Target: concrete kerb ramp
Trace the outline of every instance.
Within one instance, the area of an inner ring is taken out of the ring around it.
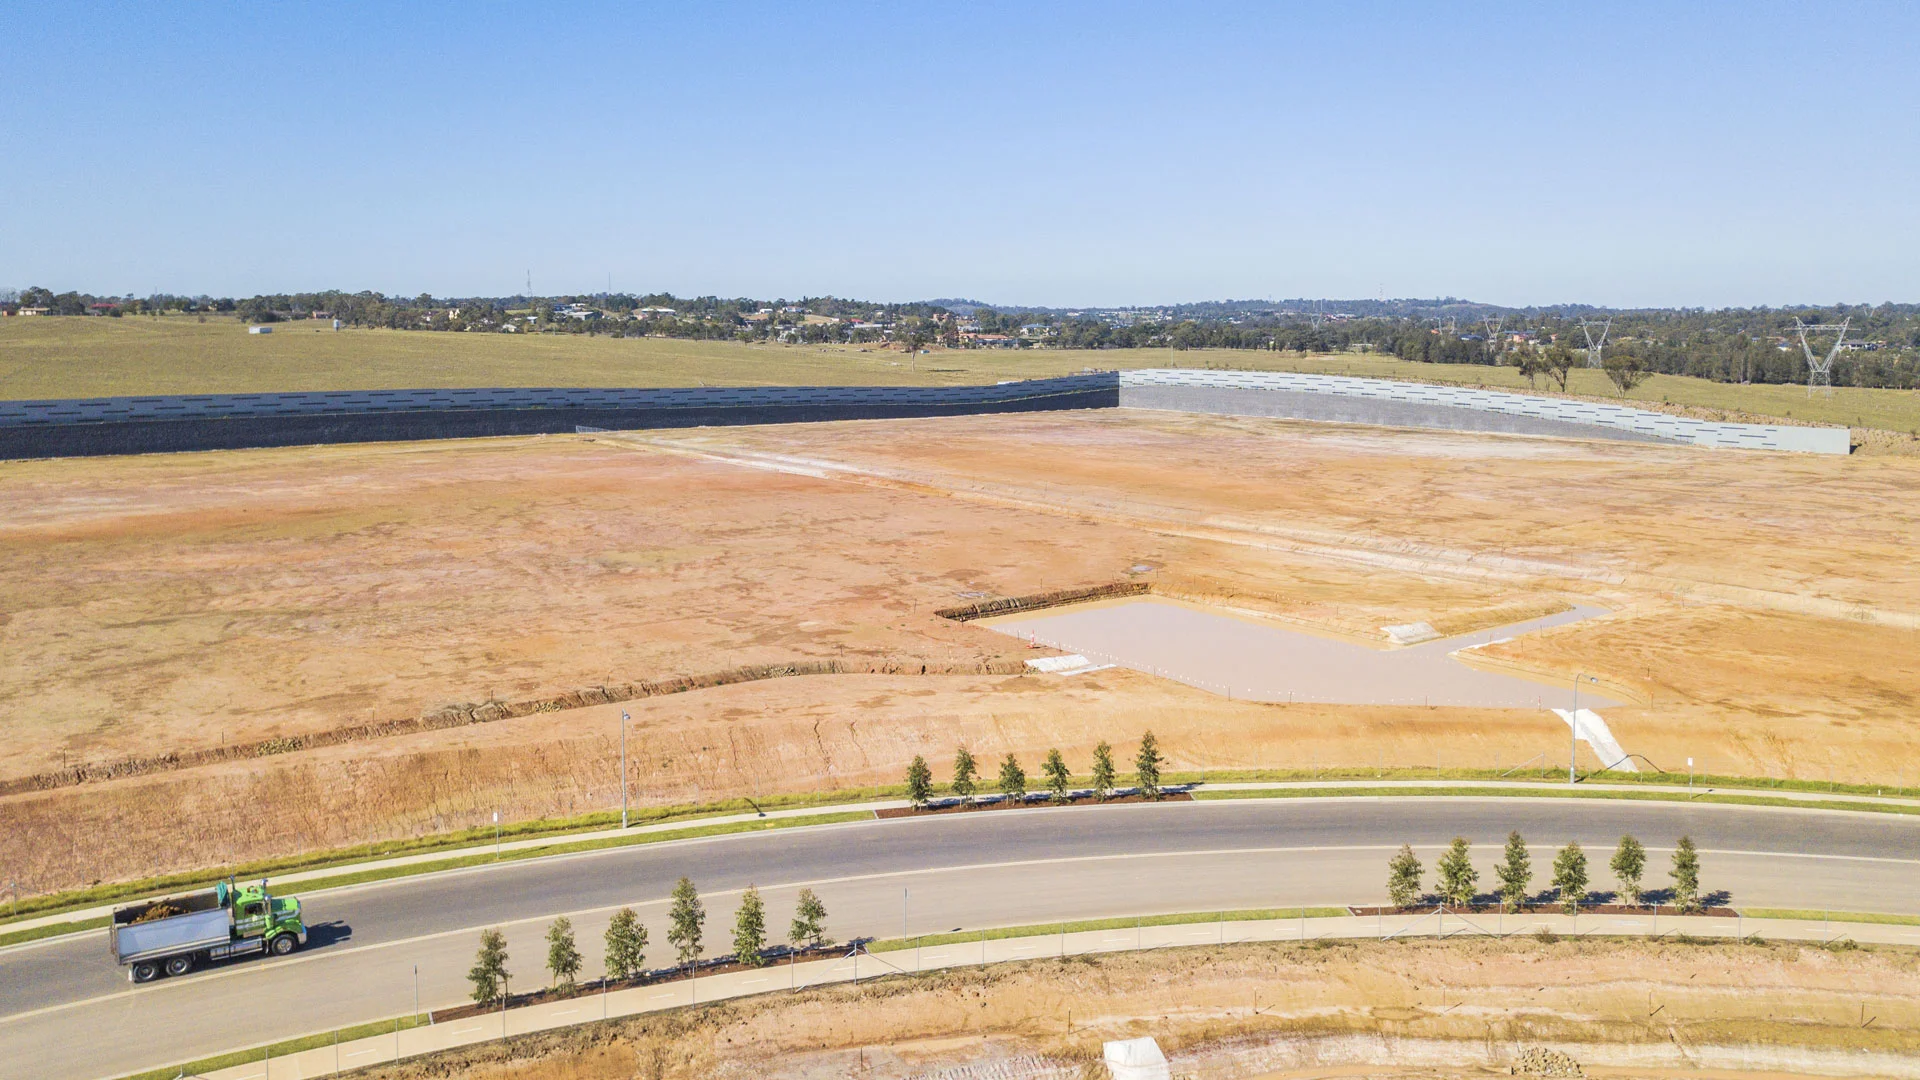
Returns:
[[[1850,453],[1850,431],[1844,428],[1710,422],[1619,405],[1505,392],[1378,379],[1301,373],[1144,369],[1120,373],[1121,407],[1435,429],[1684,444],[1706,447],[1840,454]]]

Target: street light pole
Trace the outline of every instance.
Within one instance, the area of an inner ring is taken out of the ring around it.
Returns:
[[[627,757],[627,724],[630,718],[629,713],[625,710],[621,710],[621,763],[622,811],[621,826],[624,831],[628,826],[628,780]]]
[[[1570,747],[1568,781],[1570,785],[1577,783],[1575,766],[1577,754],[1578,724],[1577,719],[1579,709],[1578,702],[1579,684],[1584,679],[1597,684],[1597,678],[1583,673],[1576,673],[1573,683],[1573,708],[1569,716],[1570,734]]]

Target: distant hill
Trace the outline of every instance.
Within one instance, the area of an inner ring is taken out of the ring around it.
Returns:
[[[939,298],[919,302],[929,306],[943,308],[964,316],[970,315],[980,308],[991,308],[999,311],[1000,306],[991,304],[976,300],[953,298]]]

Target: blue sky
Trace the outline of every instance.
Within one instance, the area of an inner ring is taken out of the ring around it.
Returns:
[[[1460,296],[1508,304],[1727,305],[1920,299],[1920,4],[1623,4],[1072,4],[249,5],[8,6],[0,69],[0,286],[233,294],[337,287],[454,295],[543,291],[654,290],[760,296],[975,297],[1001,303],[1116,304],[1233,297]]]

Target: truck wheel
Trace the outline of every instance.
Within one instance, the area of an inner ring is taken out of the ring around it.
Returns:
[[[164,966],[165,972],[169,977],[178,977],[186,974],[193,969],[193,958],[188,956],[181,956],[167,959]]]
[[[294,936],[284,934],[274,938],[269,945],[272,954],[278,956],[285,956],[294,951],[298,943]]]
[[[159,966],[152,962],[140,962],[133,965],[130,970],[130,975],[133,982],[138,983],[150,982],[159,975]]]

